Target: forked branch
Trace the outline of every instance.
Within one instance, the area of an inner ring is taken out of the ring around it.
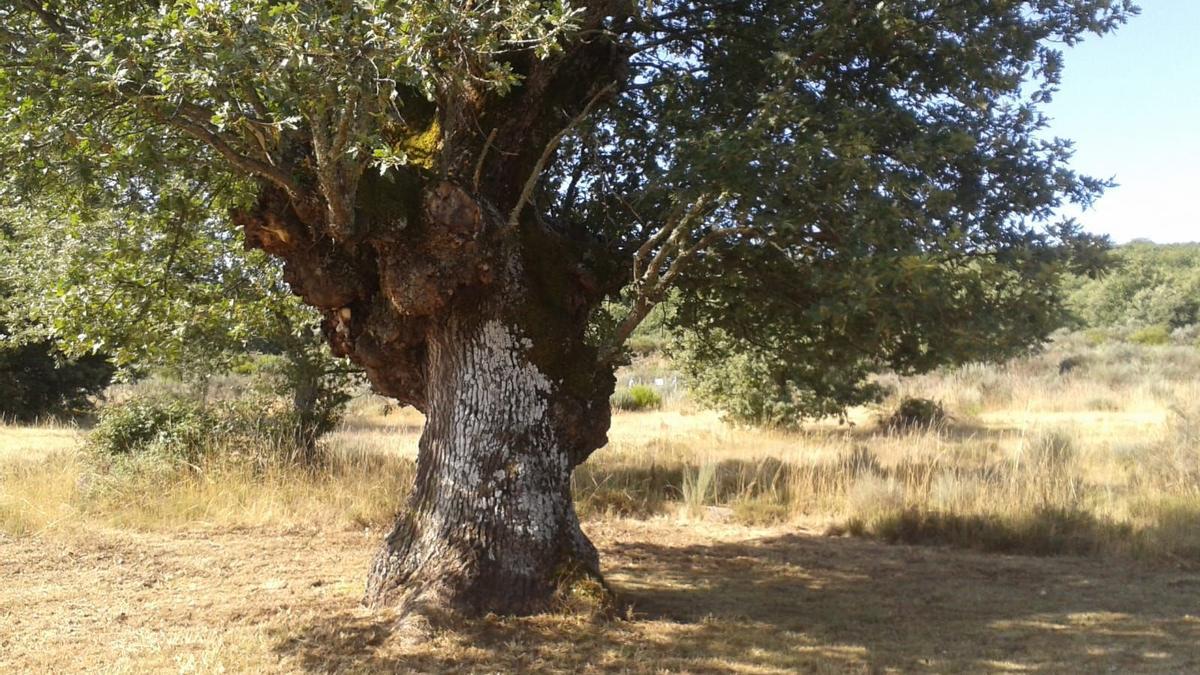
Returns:
[[[637,327],[663,298],[686,266],[721,240],[739,236],[762,235],[761,229],[749,226],[723,227],[711,230],[689,245],[694,223],[701,221],[707,213],[727,199],[728,195],[724,193],[718,196],[703,195],[685,210],[675,208],[666,223],[639,248],[634,257],[634,281],[635,295],[632,308],[613,334],[611,342],[602,351],[602,359],[612,362],[620,352],[621,347]],[[653,255],[643,269],[642,265],[653,251]]]

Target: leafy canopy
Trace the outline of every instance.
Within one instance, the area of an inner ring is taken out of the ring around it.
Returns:
[[[610,358],[652,307],[672,296],[676,330],[688,336],[690,362],[697,375],[730,367],[757,374],[751,386],[769,399],[773,417],[834,410],[871,394],[864,378],[877,369],[923,370],[948,362],[1008,355],[1044,337],[1062,318],[1059,282],[1066,272],[1089,272],[1104,262],[1103,244],[1055,215],[1066,202],[1088,205],[1106,184],[1070,171],[1070,142],[1048,136],[1041,106],[1054,94],[1062,67],[1061,46],[1110,31],[1137,12],[1128,0],[899,0],[872,4],[837,0],[672,0],[650,3],[462,2],[194,0],[140,4],[114,0],[25,0],[0,9],[0,155],[11,178],[10,195],[45,194],[65,209],[132,208],[170,219],[169,201],[150,197],[174,182],[187,182],[202,194],[232,199],[254,193],[254,179],[282,188],[298,209],[322,210],[335,240],[353,231],[360,183],[371,166],[390,177],[440,175],[468,185],[462,147],[483,147],[489,116],[535,114],[503,108],[503,101],[525,90],[534,63],[555,63],[602,42],[612,44],[628,63],[592,89],[615,94],[576,121],[563,114],[530,198],[539,224],[565,232],[588,248],[586,259],[623,309],[597,309],[595,337]]]
[[[280,265],[260,253],[246,253],[225,220],[203,212],[209,205],[177,203],[189,195],[162,191],[157,199],[175,202],[171,212],[178,218],[163,224],[152,214],[138,214],[133,211],[94,213],[89,221],[50,217],[46,212],[10,209],[5,214],[15,235],[0,255],[3,282],[10,290],[3,307],[9,324],[22,327],[11,332],[10,340],[21,345],[19,354],[50,345],[76,357],[81,365],[104,363],[107,368],[100,390],[114,373],[108,359],[121,367],[124,378],[137,377],[151,367],[166,368],[186,378],[206,382],[215,372],[256,370],[260,385],[291,401],[299,438],[306,443],[330,430],[344,405],[352,371],[336,361],[319,334],[317,314],[293,296],[281,276]]]

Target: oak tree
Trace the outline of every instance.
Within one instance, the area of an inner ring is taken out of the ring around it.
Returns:
[[[1105,185],[1069,170],[1070,143],[1047,136],[1041,107],[1058,84],[1062,45],[1113,29],[1136,10],[1125,0],[601,0],[11,0],[0,7],[0,153],[13,195],[50,195],[65,212],[104,207],[168,211],[161,188],[186,181],[201,193],[243,195],[232,215],[247,243],[282,259],[291,290],[322,312],[329,345],[364,368],[377,390],[427,414],[412,501],[385,541],[369,575],[368,602],[436,605],[467,612],[538,612],[580,584],[601,584],[598,556],[576,518],[568,485],[572,470],[604,443],[621,344],[670,290],[680,322],[707,342],[704,358],[771,355],[783,387],[822,402],[849,398],[871,368],[921,369],[1044,335],[1059,307],[1057,280],[1096,262],[1098,242],[1054,215],[1064,202],[1090,203]]]
[[[84,218],[56,212],[53,202],[39,200],[36,207],[0,209],[0,217],[7,220],[16,235],[0,253],[0,281],[9,291],[0,313],[9,325],[23,325],[14,335],[23,342],[49,342],[73,358],[88,359],[103,353],[119,367],[122,380],[136,378],[153,368],[163,368],[201,386],[214,375],[249,366],[259,367],[256,380],[274,398],[286,399],[290,409],[280,419],[288,429],[288,450],[294,460],[307,464],[316,458],[318,437],[333,429],[348,397],[355,369],[333,357],[319,332],[319,315],[289,292],[279,265],[259,251],[245,252],[216,195],[201,195],[186,185],[161,185],[154,198],[156,208],[90,209]]]

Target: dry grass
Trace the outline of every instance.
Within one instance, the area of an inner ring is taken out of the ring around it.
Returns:
[[[381,532],[178,531],[169,533],[99,532],[66,541],[32,537],[0,542],[6,564],[0,567],[0,606],[21,609],[0,614],[0,670],[11,672],[221,672],[612,673],[1151,672],[1195,672],[1200,666],[1200,623],[1194,600],[1200,576],[1177,573],[1147,575],[1130,565],[1083,558],[1002,557],[826,537],[796,528],[751,529],[661,518],[596,522],[589,527],[605,561],[609,580],[631,610],[621,619],[601,623],[563,615],[442,623],[429,640],[414,642],[394,633],[395,617],[360,608],[363,574]]]
[[[799,432],[736,428],[723,423],[716,413],[677,406],[664,412],[615,414],[609,445],[576,472],[575,487],[580,511],[587,519],[683,513],[696,521],[732,519],[746,524],[823,523],[835,531],[877,536],[892,541],[933,542],[1008,551],[1118,553],[1160,559],[1200,560],[1200,387],[1200,359],[1175,349],[1120,346],[1086,353],[1074,371],[1060,375],[1058,362],[1073,350],[1069,344],[1055,352],[1003,366],[969,366],[943,374],[892,382],[896,396],[919,396],[947,402],[952,423],[928,429],[895,430],[882,423],[887,409],[854,411],[852,425],[816,423]],[[74,451],[80,432],[70,428],[6,428],[0,439],[0,529],[16,534],[101,524],[145,530],[206,526],[359,527],[387,522],[403,502],[422,422],[420,414],[371,396],[357,401],[345,424],[325,442],[327,462],[315,471],[229,460],[245,453],[236,447],[203,466],[129,466],[98,471]],[[1121,402],[1097,411],[1096,400]]]
[[[1002,366],[972,366],[937,375],[891,382],[896,394],[943,401],[952,421],[936,429],[890,430],[880,422],[889,408],[853,411],[853,425],[815,423],[798,432],[735,428],[676,399],[663,412],[615,414],[609,444],[575,473],[576,502],[603,554],[610,581],[633,605],[632,620],[601,624],[564,616],[443,626],[431,642],[413,645],[393,637],[388,617],[363,613],[356,604],[368,558],[408,492],[422,417],[374,398],[358,400],[347,422],[325,442],[325,462],[313,470],[244,460],[248,449],[234,447],[199,466],[127,463],[104,467],[80,452],[80,432],[66,427],[0,428],[0,562],[0,613],[0,670],[199,671],[538,671],[699,672],[1075,670],[1109,669],[1178,672],[1200,669],[1200,623],[1194,608],[1200,547],[1200,351],[1111,345],[1086,352],[1068,342],[1048,354]],[[980,552],[897,546],[815,533],[855,534],[891,542],[948,545]],[[1082,365],[1060,375],[1060,360],[1083,353]],[[985,551],[1068,556],[1051,558],[993,556]]]
[[[583,513],[635,516],[682,511],[695,519],[732,518],[749,524],[826,522],[832,531],[875,536],[891,541],[950,544],[987,550],[1035,553],[1102,553],[1200,565],[1200,385],[1200,353],[1193,349],[1118,345],[1085,352],[1076,368],[1062,374],[1058,364],[1079,348],[1068,341],[1049,353],[1001,366],[969,366],[946,373],[890,382],[896,393],[883,409],[854,411],[852,427],[817,423],[798,433],[731,428],[713,413],[618,414],[608,447],[576,473],[576,491]],[[909,395],[947,402],[951,424],[905,432],[883,424],[888,406]]]
[[[9,464],[0,469],[0,531],[15,536],[84,532],[100,526],[145,531],[165,531],[200,527],[212,529],[271,527],[286,529],[350,529],[390,524],[412,486],[413,462],[403,457],[345,449],[329,450],[320,466],[312,468],[257,463],[223,456],[198,466],[165,466],[157,461],[101,469],[78,452],[52,453],[40,461]]]

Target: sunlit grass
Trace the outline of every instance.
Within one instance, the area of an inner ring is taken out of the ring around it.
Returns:
[[[150,531],[202,527],[221,528],[266,527],[307,529],[379,527],[389,526],[411,488],[413,461],[399,456],[336,448],[327,450],[318,466],[308,467],[252,461],[232,455],[218,456],[199,465],[168,464],[159,459],[126,462],[108,467],[77,451],[53,454],[36,461],[10,462],[0,474],[0,530],[14,535],[108,527]]]
[[[1082,366],[1060,375],[1061,350],[1003,366],[970,366],[939,374],[891,382],[896,394],[885,407],[852,411],[849,424],[813,423],[798,431],[743,428],[724,423],[718,414],[675,401],[663,411],[614,414],[609,444],[576,471],[573,488],[583,518],[675,516],[702,523],[714,519],[748,524],[825,523],[831,531],[876,536],[887,540],[949,544],[993,550],[1114,553],[1200,561],[1200,405],[1200,388],[1191,376],[1200,374],[1200,360],[1185,352],[1122,347],[1087,353]],[[252,449],[228,447],[198,466],[166,464],[157,459],[105,465],[80,452],[81,432],[69,427],[6,427],[0,430],[0,531],[21,534],[92,525],[147,530],[194,527],[384,528],[405,502],[423,418],[415,410],[398,409],[376,396],[356,400],[347,421],[324,441],[324,462],[312,468],[246,461]],[[880,421],[900,396],[922,396],[946,403],[949,424],[910,431],[891,429]]]

